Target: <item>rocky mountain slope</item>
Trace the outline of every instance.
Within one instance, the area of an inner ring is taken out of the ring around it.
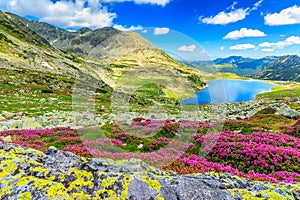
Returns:
[[[9,14],[21,22],[30,29],[34,31],[49,42],[53,46],[63,51],[65,51],[89,58],[87,59],[100,60],[107,65],[112,65],[111,68],[116,65],[132,67],[141,65],[154,64],[162,65],[165,67],[185,68],[183,70],[191,71],[191,69],[187,68],[182,64],[173,59],[137,33],[131,32],[122,32],[116,29],[108,27],[100,29],[92,30],[88,28],[83,28],[75,32],[71,32],[49,25],[49,24],[26,19],[16,15]]]
[[[58,51],[54,48],[44,39],[34,32],[28,29],[15,19],[9,15],[1,11],[0,12],[0,19],[1,21],[0,26],[1,58],[1,65],[10,68],[25,68],[43,71],[54,71],[58,72],[62,74],[74,74],[76,70],[76,63],[69,58],[64,56],[62,52]]]
[[[84,73],[89,75],[98,79],[100,78],[93,70],[93,64],[79,58],[71,54],[66,53],[54,47],[49,42],[34,31],[25,26],[12,15],[4,12],[0,11],[0,18],[1,22],[0,27],[0,40],[1,44],[0,49],[1,68],[16,69],[28,69],[34,71],[39,71],[43,73],[59,74],[60,75],[69,76],[74,78],[78,73]]]
[[[261,71],[256,75],[257,78],[266,79],[276,80],[289,81],[300,81],[300,57],[296,55],[286,55],[288,56],[283,56],[277,59],[270,63]]]
[[[92,30],[88,28],[83,28],[75,32],[71,32],[66,30],[55,27],[49,24],[32,20],[27,19],[11,13],[8,14],[13,17],[38,34],[52,45],[64,51],[78,55],[83,56],[87,56],[92,49],[105,40],[110,37],[121,32],[116,29],[107,27],[107,28]]]
[[[93,68],[97,64],[78,58],[75,56],[64,52],[54,47],[48,42],[36,33],[25,26],[9,14],[0,11],[0,72],[0,80],[1,93],[0,91],[1,110],[17,112],[42,113],[49,110],[68,110],[72,109],[72,99],[73,87],[78,77],[90,77],[98,81],[97,89],[104,94],[111,92],[111,88],[98,74]],[[49,99],[55,99],[54,101]]]

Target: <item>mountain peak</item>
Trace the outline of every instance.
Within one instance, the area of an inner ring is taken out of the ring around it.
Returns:
[[[63,29],[58,28],[46,23],[29,20],[25,18],[18,16],[14,14],[8,14],[38,34],[43,38],[44,38],[53,46],[64,51],[75,54],[81,56],[88,56],[91,50],[104,41],[116,34],[120,33],[120,31],[114,28],[109,27],[93,30],[87,27],[82,28],[75,32],[71,32]]]
[[[219,58],[214,61],[215,64],[225,64],[232,63],[240,61],[244,59],[244,57],[240,56],[230,56],[226,58]]]
[[[87,27],[85,27],[80,29],[77,31],[77,33],[84,34],[88,32],[91,32],[93,30]]]

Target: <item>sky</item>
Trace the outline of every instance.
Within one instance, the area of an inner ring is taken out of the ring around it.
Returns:
[[[45,22],[69,30],[76,30],[83,27],[88,27],[95,29],[109,26],[125,31],[136,31],[162,49],[177,59],[190,60],[206,60],[235,55],[256,58],[260,58],[265,56],[295,54],[300,55],[300,0],[294,0],[205,0],[0,0],[0,9],[14,13],[27,18]]]

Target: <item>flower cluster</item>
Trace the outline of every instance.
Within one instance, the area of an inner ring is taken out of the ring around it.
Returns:
[[[281,134],[276,134],[264,132],[254,132],[250,135],[245,135],[228,131],[220,133],[220,136],[212,135],[198,136],[197,134],[193,136],[196,146],[191,149],[191,151],[195,150],[207,140],[215,140],[216,142],[212,150],[208,155],[208,160],[218,163],[229,165],[244,172],[248,172],[252,170],[256,172],[268,174],[272,173],[274,171],[284,171],[300,173],[299,164],[300,166],[300,139],[289,135]]]
[[[50,146],[54,146],[65,151],[69,151],[81,156],[88,157],[102,157],[116,159],[126,159],[135,158],[140,159],[154,166],[182,173],[217,172],[226,172],[255,180],[278,182],[291,182],[300,181],[300,139],[297,135],[300,129],[300,120],[295,125],[281,127],[282,133],[273,133],[268,125],[254,123],[250,120],[240,120],[211,123],[203,123],[195,121],[182,120],[178,121],[172,120],[156,120],[140,118],[134,118],[131,124],[119,121],[112,124],[108,124],[95,130],[90,131],[90,129],[74,130],[67,128],[59,128],[40,130],[11,130],[0,132],[0,141],[7,137],[14,143],[44,151]],[[223,125],[223,132],[219,132],[215,131],[219,125]],[[203,152],[207,153],[205,158],[195,156]],[[211,127],[216,133],[213,134],[208,131]],[[99,134],[98,129],[100,129],[105,135]],[[204,145],[208,143],[212,145]]]
[[[165,168],[167,170],[171,170],[175,171],[179,173],[187,174],[191,173],[210,172],[210,171],[217,172],[226,172],[243,177],[254,180],[261,181],[270,181],[276,183],[281,182],[292,183],[300,181],[300,173],[281,171],[277,172],[273,172],[270,174],[257,173],[253,170],[251,170],[247,173],[242,172],[235,168],[229,165],[222,164],[208,161],[206,158],[202,158],[195,155],[186,154],[181,158],[179,159],[171,165]]]
[[[25,130],[27,129],[19,130],[9,130],[0,132],[0,137],[5,137],[10,136],[12,141],[11,142],[11,143],[18,144],[24,146],[25,146],[39,150],[46,151],[49,146],[55,146],[61,148],[65,146],[67,144],[74,144],[81,143],[81,141],[76,131],[72,129],[66,128],[54,128],[54,129],[32,130]]]

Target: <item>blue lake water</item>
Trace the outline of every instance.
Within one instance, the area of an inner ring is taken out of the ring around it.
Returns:
[[[247,80],[231,80],[223,79],[215,81],[208,83],[208,87],[201,91],[196,93],[197,98],[193,98],[185,100],[181,102],[183,105],[190,104],[218,103],[222,103],[226,102],[230,103],[239,102],[243,102],[255,99],[255,97],[257,94],[269,91],[276,84],[273,84],[261,81]]]

